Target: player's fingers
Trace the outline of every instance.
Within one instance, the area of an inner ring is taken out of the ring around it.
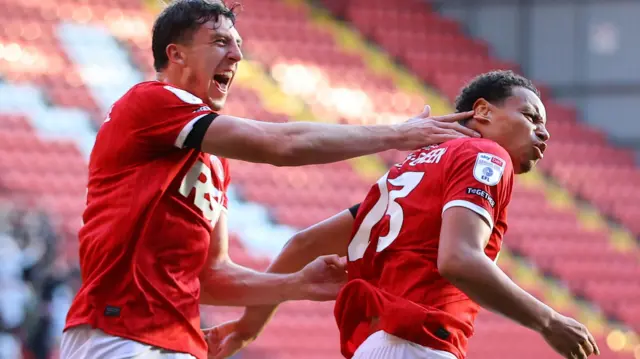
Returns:
[[[347,266],[348,260],[346,256],[342,257],[340,257],[340,262],[343,267],[346,267]]]
[[[227,351],[220,349],[222,350],[218,350],[216,354],[212,356],[210,354],[209,359],[223,359],[228,357],[227,352]]]
[[[345,261],[337,255],[328,255],[323,257],[325,263],[331,266],[333,266],[340,269],[344,268],[346,265],[346,261]]]
[[[442,124],[437,124],[432,130],[430,136],[432,138],[437,136],[441,136],[445,135],[448,136],[452,136],[456,138],[459,138],[468,137],[463,134],[452,129],[447,128],[440,126]]]
[[[591,333],[589,331],[588,334],[588,340],[592,346],[593,347],[593,351],[596,355],[600,355],[600,351],[595,339]]]
[[[213,359],[223,359],[231,357],[234,353],[230,352],[227,350],[220,350],[214,357],[213,355]]]
[[[418,118],[425,119],[430,117],[431,112],[431,108],[429,105],[425,105],[425,106],[422,112],[417,116],[415,117]]]
[[[203,330],[207,342],[210,346],[219,342],[220,338],[219,332],[217,327],[213,327],[215,328],[211,328]]]
[[[218,349],[212,359],[222,359],[227,358],[234,354],[237,350],[234,349],[233,345],[234,341],[229,338],[225,338],[225,340]]]
[[[463,112],[450,114],[441,116],[432,117],[433,121],[446,122],[455,122],[471,118],[474,114],[474,111],[466,111],[468,112]]]
[[[473,130],[458,123],[442,122],[436,122],[436,126],[448,129],[453,130],[467,136],[472,137],[481,137],[481,134]]]
[[[465,137],[465,136],[458,133],[454,131],[448,131],[432,135],[431,138],[437,143],[442,143],[447,141]]]
[[[587,356],[589,356],[594,353],[594,348],[589,339],[587,337],[584,342],[581,345],[582,348],[586,355]]]
[[[575,358],[578,359],[587,359],[588,357],[584,350],[582,346],[579,346],[576,351],[575,351],[572,353]]]

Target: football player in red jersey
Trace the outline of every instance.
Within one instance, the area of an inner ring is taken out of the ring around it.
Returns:
[[[136,85],[115,103],[100,129],[90,158],[87,203],[79,236],[82,285],[70,308],[61,346],[61,358],[206,358],[207,344],[200,329],[199,304],[220,305],[263,305],[298,299],[321,300],[334,299],[345,280],[344,263],[335,255],[320,258],[294,274],[286,275],[259,273],[236,265],[229,259],[226,211],[227,203],[226,190],[230,180],[227,158],[289,166],[332,162],[389,149],[410,149],[475,133],[457,124],[457,120],[469,117],[470,113],[430,118],[427,110],[407,123],[391,126],[352,126],[305,123],[275,124],[216,114],[222,108],[242,57],[240,37],[234,26],[234,12],[220,1],[178,0],[167,7],[154,23],[152,48],[158,80]]]
[[[336,302],[335,315],[340,332],[342,354],[348,358],[390,359],[421,358],[464,359],[480,305],[540,333],[551,347],[566,358],[585,358],[599,351],[594,339],[585,326],[556,312],[517,286],[495,265],[507,227],[507,208],[510,201],[514,174],[527,173],[543,155],[549,135],[546,129],[546,113],[537,90],[530,81],[509,71],[497,71],[480,75],[463,90],[455,104],[459,112],[474,110],[474,117],[464,124],[482,133],[482,139],[459,139],[414,151],[403,162],[396,165],[372,187],[363,203],[299,233],[291,239],[269,268],[269,272],[288,273],[299,269],[319,255],[335,254],[348,257],[348,283],[342,290]],[[258,335],[275,311],[275,306],[248,307],[243,317],[211,330],[211,350],[216,359],[227,357],[251,342]]]

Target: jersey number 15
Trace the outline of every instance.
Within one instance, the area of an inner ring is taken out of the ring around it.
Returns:
[[[378,241],[376,251],[380,252],[389,246],[397,237],[401,230],[404,219],[403,209],[396,200],[407,196],[416,188],[423,178],[425,174],[424,172],[406,172],[393,179],[388,179],[388,172],[376,183],[380,192],[380,198],[366,215],[349,245],[348,250],[349,260],[354,261],[363,257],[370,243],[372,228],[383,219],[385,215],[389,215],[389,229],[388,234],[379,238]],[[399,188],[389,191],[388,183]]]

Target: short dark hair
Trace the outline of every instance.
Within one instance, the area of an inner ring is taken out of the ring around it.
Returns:
[[[512,89],[516,87],[522,87],[530,90],[540,97],[540,93],[531,80],[517,74],[510,70],[498,70],[481,74],[473,79],[462,90],[460,94],[456,99],[455,106],[457,112],[462,112],[471,111],[475,102],[482,97],[489,102],[495,104],[499,104],[512,95]]]
[[[220,16],[226,17],[235,23],[237,4],[228,7],[223,0],[176,0],[167,6],[157,18],[153,26],[152,45],[152,49],[154,60],[154,67],[156,71],[162,71],[168,64],[169,60],[166,53],[166,47],[172,43],[188,43],[192,38],[194,32],[202,25],[211,20],[218,21]]]

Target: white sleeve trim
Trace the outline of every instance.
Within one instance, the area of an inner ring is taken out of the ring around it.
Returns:
[[[184,127],[180,132],[174,144],[177,148],[181,149],[184,148],[184,143],[189,134],[193,128],[194,124],[200,119],[204,117],[209,114],[203,114],[201,115],[196,117],[187,123]]]
[[[486,220],[489,225],[491,230],[493,230],[494,224],[493,219],[491,215],[487,210],[482,207],[478,205],[465,200],[454,200],[447,203],[443,208],[442,213],[443,213],[448,209],[454,207],[464,207],[471,210],[475,212]]]

